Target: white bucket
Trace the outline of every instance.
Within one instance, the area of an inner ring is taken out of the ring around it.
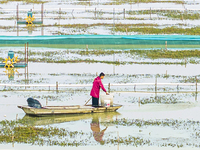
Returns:
[[[104,100],[104,106],[106,107],[110,107],[110,100]]]
[[[106,106],[104,104],[106,100],[110,100],[109,101],[110,106],[108,107],[113,106],[113,98],[114,94],[110,93],[112,94],[107,95],[105,94],[101,94],[100,96],[101,106]]]

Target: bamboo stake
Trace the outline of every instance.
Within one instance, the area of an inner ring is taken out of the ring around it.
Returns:
[[[26,63],[26,42],[25,44],[25,65]]]

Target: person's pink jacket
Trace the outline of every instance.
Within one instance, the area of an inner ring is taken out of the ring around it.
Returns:
[[[101,79],[99,76],[94,79],[94,80],[92,89],[90,94],[92,97],[99,98],[100,89],[101,87],[103,91],[106,92],[106,90],[103,85],[101,81]]]

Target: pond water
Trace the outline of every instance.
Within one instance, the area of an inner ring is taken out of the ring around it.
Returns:
[[[58,141],[77,143],[81,144],[77,147],[71,146],[70,149],[98,149],[103,148],[108,149],[130,149],[137,146],[137,149],[153,149],[160,148],[171,149],[180,147],[187,148],[199,148],[200,144],[198,140],[200,131],[199,126],[200,115],[198,115],[200,111],[199,94],[195,96],[194,92],[188,93],[177,93],[179,92],[170,93],[126,92],[129,91],[128,87],[111,87],[111,90],[114,94],[114,102],[124,106],[114,113],[87,114],[79,115],[75,115],[35,118],[27,116],[21,109],[17,108],[18,105],[27,105],[26,101],[28,97],[32,97],[38,99],[43,106],[48,105],[83,105],[89,99],[90,87],[87,88],[71,88],[57,93],[54,91],[11,91],[4,89],[0,94],[0,120],[26,120],[30,126],[49,128],[55,128],[64,129],[75,134],[74,137],[67,136],[58,139]],[[60,83],[71,83],[75,84],[79,83],[91,84],[93,80],[99,72],[104,71],[107,75],[103,81],[105,86],[110,82],[114,83],[155,82],[155,75],[158,74],[164,75],[166,72],[171,76],[168,80],[162,77],[158,77],[158,82],[179,82],[185,78],[184,76],[193,77],[199,74],[197,69],[200,64],[183,66],[179,65],[140,65],[136,64],[130,65],[122,65],[116,66],[107,64],[95,63],[90,64],[86,63],[77,63],[73,64],[69,63],[62,64],[48,63],[36,63],[30,62],[28,68],[30,84],[53,84],[57,81]],[[9,80],[7,75],[2,72],[6,69],[2,67],[1,72],[1,83],[23,84],[25,68],[17,69],[19,73],[14,73],[14,80]],[[38,148],[37,144],[29,144],[13,142],[7,144],[3,143],[0,144],[1,149],[15,149]],[[50,146],[48,141],[53,140],[57,140],[57,136],[53,136],[50,138],[41,136],[44,141],[44,145],[39,147],[39,149],[66,148],[61,146]],[[113,67],[115,67],[115,74],[113,74]],[[187,88],[191,90],[189,86]],[[101,135],[100,137],[96,136]]]
[[[84,100],[89,99],[88,92],[78,92],[72,93],[66,92],[62,93],[48,92],[30,92],[3,92],[0,94],[1,98],[0,111],[0,120],[14,120],[19,119],[26,120],[28,124],[32,126],[48,128],[49,127],[53,127],[65,129],[72,132],[83,132],[83,136],[77,136],[76,139],[70,138],[73,142],[77,141],[86,146],[69,147],[73,149],[82,149],[86,148],[90,149],[95,148],[116,149],[131,148],[135,147],[134,143],[130,142],[127,145],[123,143],[118,144],[116,143],[110,144],[108,139],[119,138],[126,140],[130,136],[138,137],[144,140],[150,141],[149,145],[143,141],[141,145],[139,144],[137,149],[157,148],[166,143],[178,145],[183,145],[184,148],[194,148],[198,146],[199,142],[194,134],[199,132],[199,127],[196,123],[191,125],[190,121],[195,121],[195,122],[200,120],[199,114],[200,110],[199,95],[196,101],[192,95],[184,94],[177,94],[172,98],[177,99],[177,103],[173,104],[159,103],[138,104],[137,100],[139,96],[141,100],[150,97],[154,97],[154,94],[134,93],[115,93],[114,102],[124,105],[117,112],[111,113],[86,114],[78,115],[72,115],[48,117],[40,117],[35,120],[33,117],[26,116],[24,112],[16,106],[18,105],[26,105],[26,100],[29,96],[39,99],[43,106],[44,106],[46,102],[45,96],[48,96],[48,105],[54,105],[85,104]],[[139,127],[137,125],[121,124],[116,124],[111,122],[125,119],[128,121],[135,122],[139,121],[143,122],[145,121],[178,122],[173,125],[166,126],[160,125],[143,125]],[[15,141],[14,148],[12,143],[8,144],[0,144],[1,149],[15,149],[38,148],[38,145],[22,144],[17,144]],[[94,134],[100,132],[104,132],[102,138],[107,144],[101,145]],[[39,149],[49,149],[56,148],[55,146],[47,146],[45,143],[44,146],[40,146]],[[173,146],[163,146],[168,149],[173,149]],[[166,96],[170,94],[158,94],[158,96]],[[57,148],[62,149],[64,147],[59,147]],[[189,142],[189,146],[185,144]],[[70,137],[66,136],[65,139]]]

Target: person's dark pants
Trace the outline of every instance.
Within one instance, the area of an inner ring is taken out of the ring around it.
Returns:
[[[92,106],[94,107],[98,107],[99,105],[99,98],[92,97]]]

